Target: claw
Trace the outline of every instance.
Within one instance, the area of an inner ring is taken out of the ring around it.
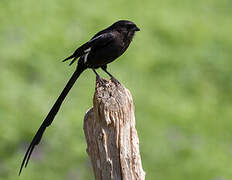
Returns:
[[[96,76],[96,82],[100,84],[100,86],[105,86],[105,83],[104,78],[103,80],[100,76]]]
[[[112,83],[113,81],[116,86],[117,86],[121,84],[117,79],[112,76],[111,79]]]

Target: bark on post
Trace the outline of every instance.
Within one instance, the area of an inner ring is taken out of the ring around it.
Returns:
[[[145,180],[145,172],[143,171],[139,149],[139,141],[135,125],[134,109],[132,97],[129,91],[122,85],[117,85],[111,81],[104,80],[105,82],[103,85],[97,81],[93,102],[94,106],[86,114],[84,118],[84,130],[87,143],[87,152],[90,157],[96,180]]]

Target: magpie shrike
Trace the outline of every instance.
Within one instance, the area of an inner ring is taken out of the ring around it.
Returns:
[[[76,69],[68,82],[48,114],[35,135],[26,152],[24,157],[19,171],[19,176],[24,166],[26,168],[30,158],[35,146],[38,145],[46,128],[50,125],[58,112],[60,107],[66,96],[80,75],[83,71],[89,68],[93,70],[100,82],[102,82],[100,77],[94,69],[100,68],[108,74],[115,83],[119,83],[107,70],[107,64],[113,61],[120,56],[126,51],[132,40],[134,36],[135,32],[141,30],[131,21],[125,20],[121,20],[114,23],[105,29],[99,32],[91,39],[87,42],[75,50],[75,52],[70,56],[63,60],[63,62],[71,60],[70,65],[71,65],[79,58]]]

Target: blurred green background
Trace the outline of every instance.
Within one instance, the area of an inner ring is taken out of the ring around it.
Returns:
[[[34,134],[76,67],[61,63],[60,61],[72,53],[77,47],[91,38],[95,33],[120,19],[128,19],[134,21],[141,29],[126,53],[109,66],[109,70],[130,90],[134,98],[137,128],[140,140],[140,147],[143,167],[146,172],[146,179],[171,180],[227,180],[232,179],[232,52],[232,38],[231,34],[232,26],[232,0],[148,0],[144,1],[138,0],[86,1],[74,0],[42,0],[38,1],[26,0],[0,0],[0,145],[0,179],[9,180],[21,179],[28,180],[54,179],[59,180],[86,179],[94,179],[89,158],[86,152],[86,145],[83,129],[83,118],[86,110],[92,106],[92,99],[95,86],[95,74],[89,70],[84,72],[68,96],[53,124],[47,130],[40,145],[36,149],[29,164],[20,177],[17,176],[20,164],[26,149]],[[106,77],[101,71],[102,76]]]

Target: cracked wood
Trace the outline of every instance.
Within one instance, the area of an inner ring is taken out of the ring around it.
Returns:
[[[142,166],[139,148],[139,141],[136,129],[135,128],[135,119],[133,102],[131,94],[123,85],[115,83],[109,80],[103,80],[104,83],[97,82],[93,102],[94,106],[86,114],[84,120],[84,130],[87,143],[87,152],[90,157],[96,180],[145,180],[145,173],[142,168]]]

